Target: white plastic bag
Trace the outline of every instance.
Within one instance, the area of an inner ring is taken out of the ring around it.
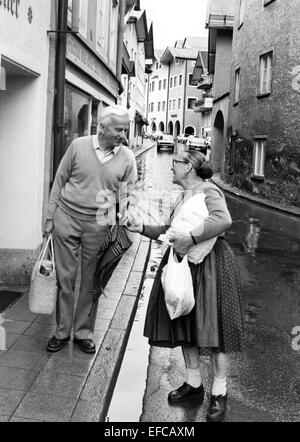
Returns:
[[[171,247],[167,265],[163,268],[161,278],[162,286],[164,290],[166,306],[168,312],[171,320],[186,315],[191,312],[195,304],[192,278],[186,254],[180,263]]]
[[[49,235],[47,239],[44,243],[40,254],[32,272],[31,282],[29,294],[29,308],[31,312],[41,314],[52,314],[56,306],[57,294],[57,284],[53,243],[52,235]],[[49,254],[49,259],[45,259],[46,254]]]

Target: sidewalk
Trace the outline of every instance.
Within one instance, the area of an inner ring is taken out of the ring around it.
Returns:
[[[212,180],[216,185],[226,192],[231,193],[241,198],[245,199],[254,203],[260,205],[264,206],[273,210],[276,210],[289,215],[300,217],[300,208],[295,207],[295,206],[280,204],[255,195],[242,190],[236,187],[230,185],[221,180],[220,174],[217,173],[213,176]]]
[[[2,314],[5,320],[3,326],[6,332],[6,350],[0,351],[0,422],[95,422],[104,421],[116,380],[136,310],[150,251],[150,240],[137,234],[128,233],[133,244],[120,261],[106,287],[106,297],[100,297],[95,328],[94,340],[96,344],[96,355],[91,355],[81,352],[72,341],[62,350],[53,354],[46,352],[47,343],[55,329],[55,316],[37,315],[30,312],[28,308],[28,288],[10,287],[10,290],[22,291],[25,295]],[[153,146],[153,142],[147,142],[135,151],[136,157]]]

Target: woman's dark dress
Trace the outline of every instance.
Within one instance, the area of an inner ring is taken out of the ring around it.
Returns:
[[[200,264],[189,263],[194,285],[195,306],[188,315],[171,320],[165,306],[164,293],[161,282],[161,275],[163,267],[167,264],[170,248],[164,255],[157,272],[151,292],[145,321],[144,336],[148,337],[150,345],[171,348],[182,345],[199,347],[200,354],[209,354],[212,350],[228,353],[241,351],[243,339],[243,321],[240,278],[238,265],[233,251],[223,237],[218,237],[213,249]]]

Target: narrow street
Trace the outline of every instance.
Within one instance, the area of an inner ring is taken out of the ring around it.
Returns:
[[[230,373],[228,381],[229,387],[228,413],[225,421],[299,421],[300,411],[298,407],[300,390],[300,353],[292,348],[292,329],[299,324],[300,312],[300,304],[298,291],[300,274],[299,259],[300,241],[299,220],[243,201],[228,194],[226,199],[234,222],[226,236],[238,258],[242,278],[244,302],[246,340],[244,353],[232,357]],[[116,407],[113,398],[109,415],[110,420],[112,412],[114,421],[126,421],[126,417],[120,396],[127,378],[127,390],[131,396],[130,401],[138,394],[132,411],[136,419],[145,422],[204,422],[208,403],[210,382],[209,371],[210,358],[202,358],[203,374],[203,382],[206,388],[206,398],[203,407],[169,407],[167,400],[167,393],[183,383],[185,372],[183,360],[179,347],[173,350],[167,349],[151,348],[148,362],[147,340],[135,332],[135,339],[126,353],[130,354],[131,364],[122,384],[122,369],[119,377],[120,382],[115,391]],[[171,183],[171,163],[172,153],[168,152],[157,153],[154,147],[139,159],[140,177],[150,198],[154,195],[169,195],[172,200],[180,188]],[[156,269],[162,256],[161,244],[152,241],[152,252],[147,272],[140,312],[137,319],[139,333],[142,334],[145,310]],[[128,384],[128,372],[140,386],[137,393],[132,383]],[[159,204],[161,212],[167,209],[169,202],[165,200]],[[143,370],[135,376],[136,371],[143,364]],[[178,145],[177,149],[183,149],[182,145]],[[124,400],[129,400],[125,393]],[[126,367],[126,354],[124,359]]]

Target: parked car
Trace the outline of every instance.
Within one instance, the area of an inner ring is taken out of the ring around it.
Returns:
[[[144,136],[145,139],[151,139],[152,137],[152,132],[146,132]]]
[[[205,138],[197,137],[193,136],[188,142],[188,148],[191,149],[199,150],[200,151],[206,155],[207,150],[207,146]]]
[[[160,135],[157,141],[157,148],[158,152],[161,148],[167,147],[165,148],[170,148],[173,150],[174,150],[175,144],[175,142],[172,136],[170,135]]]
[[[186,142],[186,138],[184,134],[179,134],[176,139],[178,143],[184,143]]]
[[[155,141],[157,141],[159,138],[160,137],[164,135],[163,132],[159,131],[155,132],[152,134],[152,139]]]

